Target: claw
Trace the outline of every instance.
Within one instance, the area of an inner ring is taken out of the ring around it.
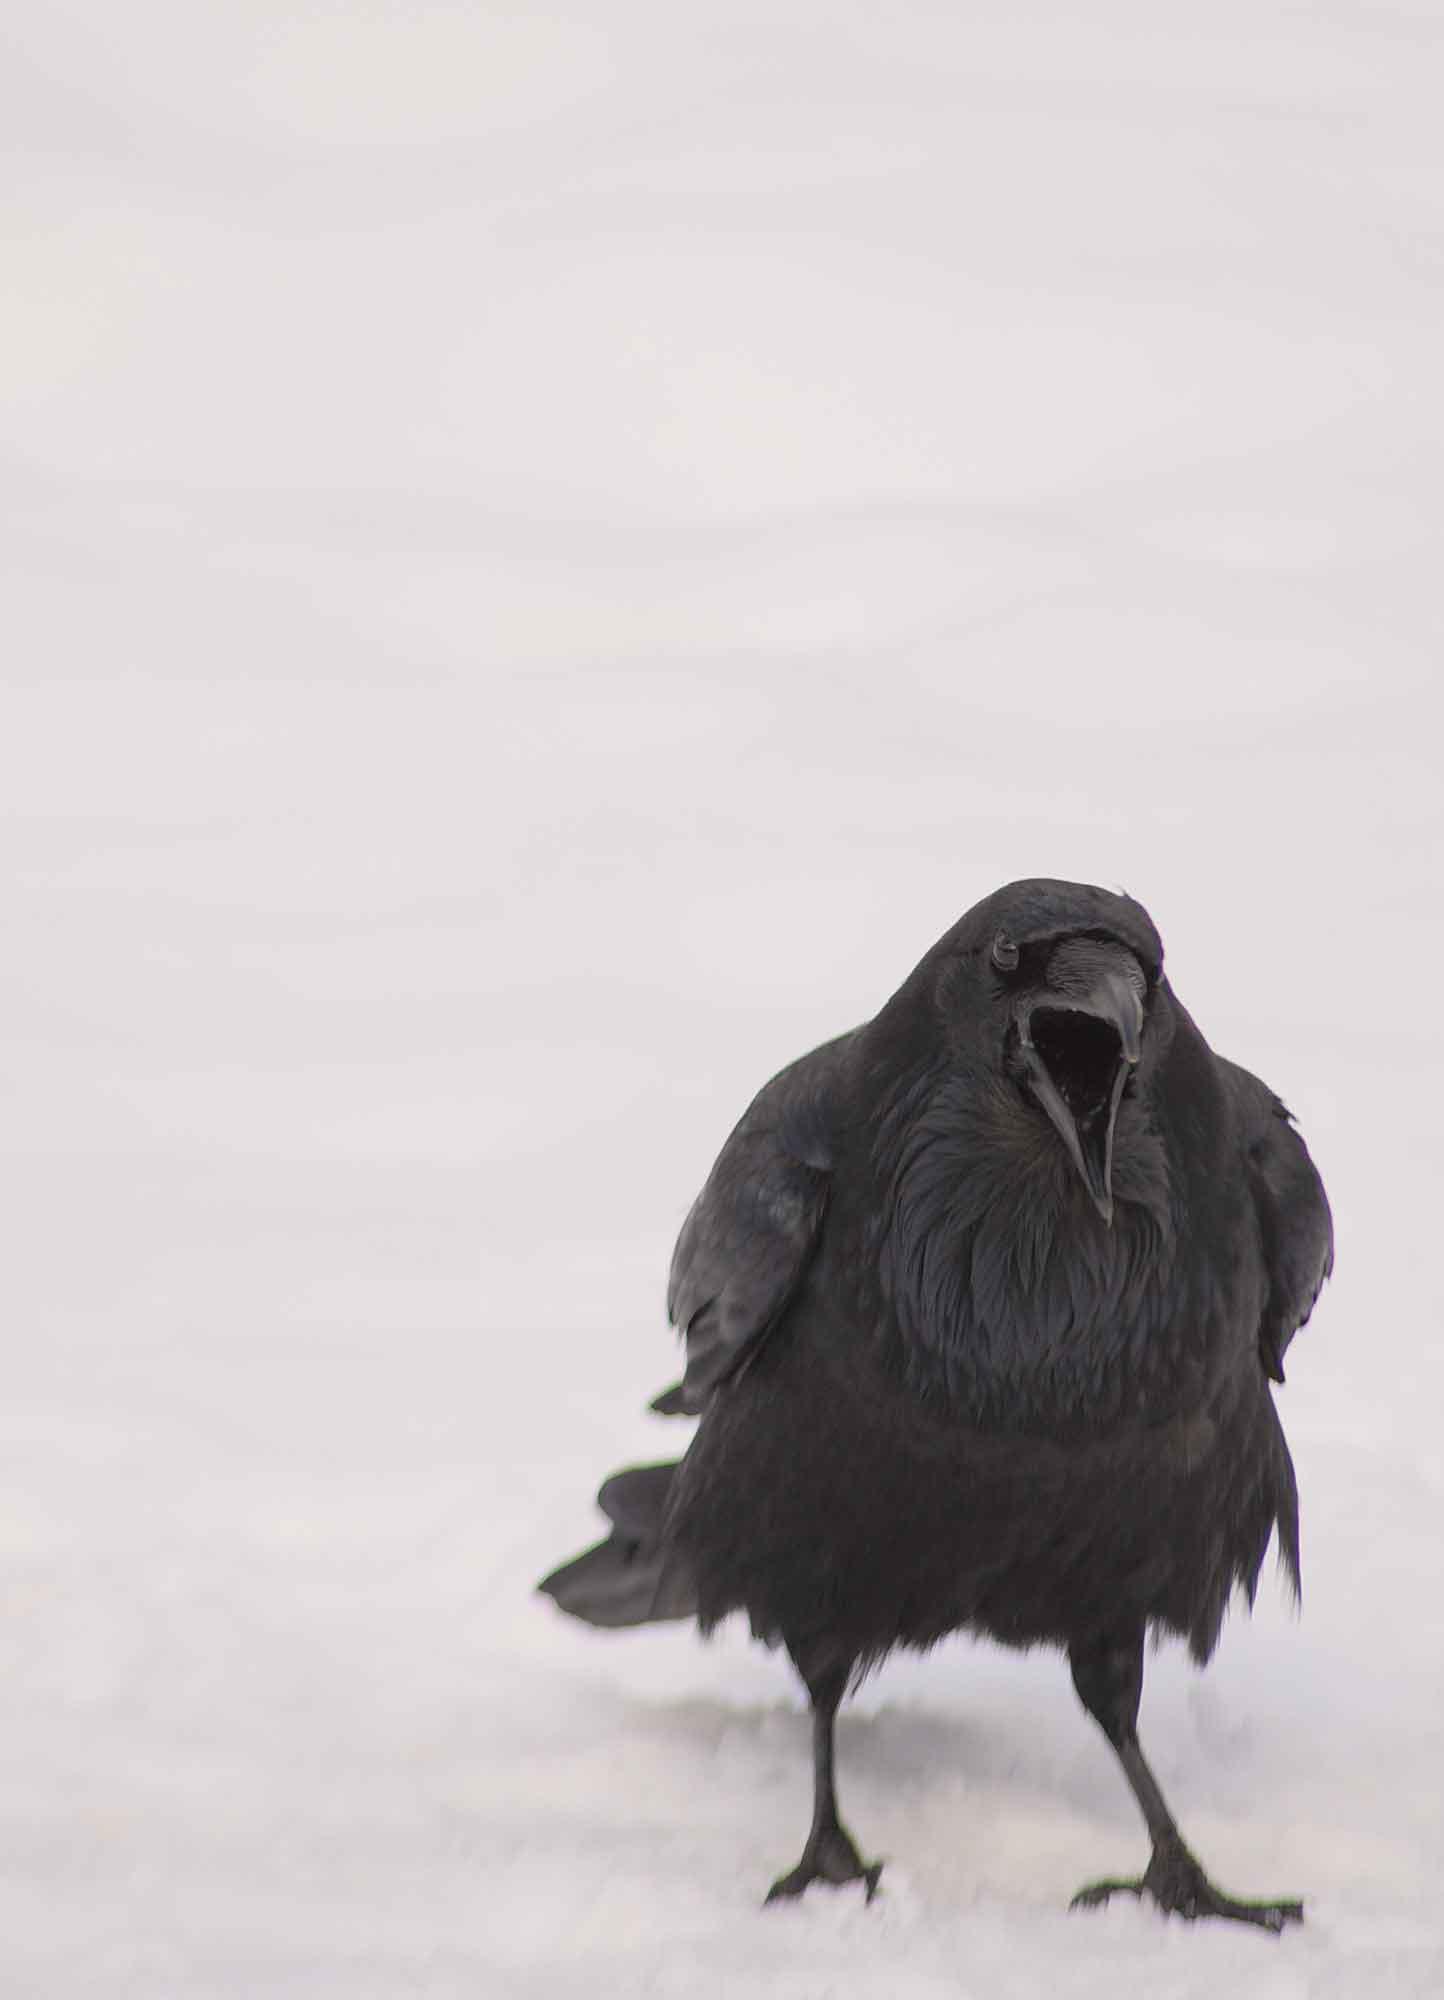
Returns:
[[[1070,1900],[1070,1909],[1103,1907],[1114,1894],[1126,1893],[1140,1898],[1143,1892],[1142,1879],[1108,1879],[1085,1885]]]
[[[883,1864],[879,1862],[864,1865],[851,1838],[839,1824],[810,1835],[799,1864],[771,1886],[764,1903],[798,1897],[816,1880],[839,1886],[857,1880],[864,1882],[867,1902],[871,1902],[876,1894]]]
[[[1100,1908],[1115,1894],[1147,1896],[1163,1911],[1192,1920],[1209,1916],[1247,1923],[1278,1936],[1289,1923],[1303,1921],[1303,1903],[1296,1900],[1242,1901],[1226,1896],[1211,1883],[1198,1862],[1181,1842],[1156,1846],[1144,1875],[1137,1879],[1107,1879],[1085,1886],[1072,1899],[1070,1908]]]

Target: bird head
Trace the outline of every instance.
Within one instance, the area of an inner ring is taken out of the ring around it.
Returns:
[[[955,975],[965,971],[973,1005],[966,1009],[976,1034],[978,1001],[990,1025],[986,1039],[1001,1035],[1003,1070],[1039,1118],[1049,1123],[1106,1225],[1113,1222],[1113,1148],[1120,1101],[1146,1053],[1152,998],[1162,976],[1162,943],[1145,910],[1132,899],[1089,886],[1049,880],[1029,880],[1008,885],[974,908],[938,946],[954,976],[944,983],[956,993]]]

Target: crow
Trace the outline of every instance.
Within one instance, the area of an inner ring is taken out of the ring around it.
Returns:
[[[668,1312],[685,1337],[685,1374],[652,1407],[702,1419],[682,1460],[619,1471],[598,1495],[612,1533],[540,1584],[563,1610],[601,1627],[694,1617],[704,1634],[739,1609],[762,1641],[785,1647],[810,1695],[815,1809],[802,1856],[767,1898],[795,1897],[815,1881],[878,1883],[838,1815],[833,1759],[834,1718],[844,1694],[896,1646],[925,1649],[956,1630],[1066,1652],[1077,1694],[1117,1755],[1152,1842],[1144,1874],[1082,1888],[1075,1907],[1126,1891],[1183,1916],[1232,1918],[1276,1932],[1303,1914],[1297,1900],[1239,1901],[1216,1888],[1185,1843],[1140,1746],[1137,1729],[1146,1635],[1177,1635],[1206,1664],[1237,1585],[1251,1604],[1271,1537],[1299,1594],[1298,1488],[1270,1389],[1333,1264],[1332,1218],[1319,1177],[1283,1103],[1251,1073],[1214,1054],[1168,985],[1158,931],[1138,901],[1091,886],[1047,879],[1016,881],[982,900],[946,933],[871,1021],[793,1062],[762,1089],[733,1130],[682,1228],[671,1267]]]

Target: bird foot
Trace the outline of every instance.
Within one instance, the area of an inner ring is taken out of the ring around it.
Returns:
[[[1144,1875],[1137,1879],[1106,1880],[1088,1885],[1076,1894],[1070,1907],[1100,1907],[1116,1893],[1150,1897],[1162,1910],[1191,1919],[1212,1916],[1248,1923],[1277,1935],[1290,1923],[1303,1921],[1303,1905],[1299,1900],[1239,1901],[1225,1895],[1210,1882],[1199,1863],[1181,1841],[1156,1844]]]
[[[812,1883],[819,1880],[839,1886],[855,1880],[864,1881],[867,1901],[871,1902],[877,1890],[883,1863],[864,1864],[852,1839],[840,1824],[835,1822],[811,1833],[797,1866],[773,1884],[766,1897],[766,1903],[798,1897]]]

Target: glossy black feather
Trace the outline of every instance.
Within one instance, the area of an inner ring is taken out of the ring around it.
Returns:
[[[668,1305],[686,1340],[686,1375],[657,1407],[701,1414],[697,1436],[667,1488],[655,1542],[704,1627],[741,1608],[761,1637],[786,1643],[807,1677],[862,1670],[899,1644],[922,1647],[961,1627],[1019,1645],[1054,1642],[1079,1654],[1111,1633],[1148,1627],[1184,1635],[1198,1660],[1209,1657],[1235,1588],[1252,1597],[1270,1538],[1298,1584],[1297,1487],[1269,1385],[1332,1264],[1332,1227],[1319,1178],[1279,1102],[1255,1077],[1214,1055],[1168,986],[1158,932],[1137,902],[1083,885],[1032,880],[996,892],[949,930],[871,1022],[793,1064],[761,1091],[728,1140],[677,1242]],[[1146,987],[1140,1057],[1117,1106],[1109,1227],[1018,1069],[1016,996],[1049,990],[1050,967],[1091,963],[1086,938]]]
[[[828,1197],[841,1078],[851,1037],[847,1035],[788,1066],[759,1093],[733,1131],[682,1228],[672,1261],[667,1299],[669,1317],[685,1334],[687,1364],[683,1382],[656,1399],[652,1407],[665,1414],[699,1414],[720,1382],[741,1368],[749,1353],[777,1323],[794,1294],[812,1254]]]
[[[598,1626],[620,1627],[694,1616],[698,1608],[685,1565],[668,1556],[662,1528],[677,1464],[667,1463],[627,1469],[606,1479],[598,1495],[598,1505],[614,1526],[611,1535],[545,1577],[538,1587],[572,1615]]]
[[[1269,1279],[1269,1294],[1259,1329],[1259,1353],[1271,1380],[1284,1382],[1283,1357],[1296,1331],[1307,1322],[1333,1264],[1333,1240],[1330,1214],[1313,1163],[1285,1105],[1254,1076],[1230,1063],[1221,1065],[1236,1102],[1245,1143],[1246,1168]]]

